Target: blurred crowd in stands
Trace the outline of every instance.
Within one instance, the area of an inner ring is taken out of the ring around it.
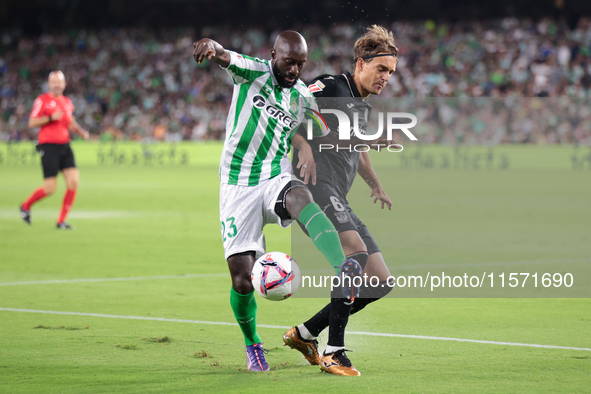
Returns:
[[[550,19],[536,21],[508,18],[500,20],[451,23],[421,22],[395,22],[385,26],[392,30],[400,53],[399,67],[378,99],[399,97],[405,104],[400,107],[419,115],[422,138],[424,142],[486,144],[511,142],[524,143],[591,143],[591,128],[589,110],[591,102],[591,18],[580,18],[574,29],[561,21]],[[133,28],[92,31],[73,31],[30,38],[15,31],[0,32],[0,140],[34,139],[36,130],[28,129],[27,122],[34,98],[47,89],[46,80],[50,70],[59,69],[65,73],[68,84],[65,94],[74,102],[77,121],[90,130],[93,138],[179,141],[183,140],[224,139],[225,122],[232,94],[232,82],[225,72],[213,63],[197,65],[192,58],[192,42],[201,37],[213,37],[226,48],[269,60],[272,43],[278,31],[216,27],[205,27],[200,29],[183,28],[153,31]],[[297,28],[308,40],[309,58],[301,77],[306,83],[319,74],[333,74],[352,69],[352,51],[354,42],[363,32],[365,26],[335,25],[329,29],[319,26],[301,26]],[[446,97],[444,107],[410,108],[426,97]],[[461,97],[483,97],[489,104],[477,106],[478,100],[466,100]],[[561,115],[552,112],[559,107]]]

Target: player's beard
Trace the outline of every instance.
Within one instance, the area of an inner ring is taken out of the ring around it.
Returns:
[[[299,76],[285,75],[281,74],[276,62],[275,62],[272,67],[273,73],[274,74],[276,79],[280,86],[284,88],[290,88],[294,86],[297,81]],[[294,80],[293,84],[285,80],[286,77],[292,78],[292,76]]]

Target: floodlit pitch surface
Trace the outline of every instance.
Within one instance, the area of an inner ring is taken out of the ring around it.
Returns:
[[[103,165],[98,166],[97,145],[73,144],[82,175],[78,196],[69,220],[77,229],[71,232],[54,229],[64,189],[61,178],[57,194],[33,207],[31,228],[19,219],[17,206],[42,181],[38,165],[9,162],[4,144],[0,176],[0,393],[28,392],[243,392],[586,392],[591,384],[591,303],[588,298],[568,299],[454,298],[386,299],[371,305],[350,320],[347,344],[352,362],[363,373],[360,378],[335,377],[321,372],[297,353],[282,346],[281,336],[288,327],[300,323],[325,304],[323,299],[294,299],[275,303],[258,298],[260,333],[268,350],[270,373],[245,372],[244,343],[228,304],[230,284],[219,237],[217,163],[221,147],[217,144],[180,146],[172,160],[180,160],[181,151],[187,152],[188,164],[170,163],[164,154],[145,165],[141,155],[135,165],[129,164],[131,153],[116,165],[109,161],[120,154],[103,154]],[[471,263],[591,259],[591,172],[585,163],[580,169],[571,157],[587,153],[568,147],[507,147],[495,149],[497,159],[505,151],[511,165],[472,166],[470,159],[458,168],[443,168],[437,161],[444,153],[453,158],[452,148],[426,147],[433,160],[418,159],[402,170],[400,159],[372,154],[375,167],[396,207],[384,215],[387,229],[372,228],[390,266],[446,262]],[[271,225],[266,230],[269,250],[290,251],[290,231]],[[384,214],[370,203],[368,190],[366,201],[351,201],[363,219]],[[508,228],[517,228],[523,236],[511,242],[503,238]],[[119,151],[142,152],[138,146],[127,145]],[[445,338],[489,341],[468,342]]]

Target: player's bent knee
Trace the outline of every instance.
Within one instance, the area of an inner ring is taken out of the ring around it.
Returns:
[[[291,190],[287,193],[286,199],[286,203],[287,209],[289,213],[292,218],[298,218],[303,209],[309,204],[314,202],[312,195],[308,188],[304,187],[298,187]]]
[[[77,180],[73,181],[68,182],[67,187],[68,189],[72,190],[77,189],[79,185],[79,181]]]
[[[62,172],[64,176],[66,183],[66,187],[71,190],[73,189],[77,189],[79,182],[79,174],[77,169],[75,168],[67,168],[69,169],[64,169]]]
[[[46,182],[43,186],[43,188],[45,192],[47,195],[51,195],[55,193],[57,187],[55,183],[50,183]]]
[[[232,285],[235,291],[241,294],[247,294],[251,293],[254,289],[252,285],[251,276],[250,271],[246,271],[237,272],[231,272],[232,276]]]
[[[248,294],[254,290],[251,280],[251,273],[255,258],[255,251],[249,251],[247,252],[239,253],[229,256],[227,260],[232,280],[232,285],[235,291],[241,294]]]
[[[249,278],[248,279],[242,278],[232,278],[232,286],[234,290],[235,291],[240,294],[245,295],[250,293],[254,291],[254,288],[251,281],[249,276]]]

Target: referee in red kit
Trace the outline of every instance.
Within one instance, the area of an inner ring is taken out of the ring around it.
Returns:
[[[35,190],[31,195],[20,207],[21,216],[26,223],[31,224],[30,208],[34,203],[54,193],[57,186],[57,177],[59,170],[63,174],[67,187],[57,225],[57,229],[74,229],[65,220],[74,202],[79,181],[79,173],[76,167],[73,152],[69,143],[70,138],[69,133],[70,129],[78,133],[85,139],[89,139],[89,133],[78,124],[73,116],[74,108],[71,100],[62,94],[67,86],[64,74],[60,71],[52,71],[48,78],[49,92],[42,94],[36,98],[29,120],[29,127],[34,128],[40,127],[38,138],[38,147],[41,157],[44,179],[43,186]]]

